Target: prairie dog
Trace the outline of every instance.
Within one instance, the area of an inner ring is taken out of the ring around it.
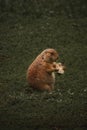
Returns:
[[[49,48],[51,49],[46,49],[40,53],[28,68],[27,73],[27,80],[30,86],[37,89],[42,90],[46,90],[50,92],[51,91],[54,89],[55,79],[55,74],[56,70],[58,73],[59,67],[59,65],[58,67],[56,61],[59,57],[59,55],[55,49]]]

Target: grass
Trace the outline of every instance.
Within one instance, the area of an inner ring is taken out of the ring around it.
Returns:
[[[87,17],[78,18],[74,17],[70,18],[65,16],[59,15],[52,16],[50,15],[37,18],[25,16],[21,17],[17,17],[11,14],[2,17],[4,18],[0,20],[0,60],[1,64],[0,71],[1,72],[0,79],[0,127],[5,130],[9,129],[10,130],[14,129],[14,130],[18,129],[25,130],[42,130],[55,129],[59,128],[62,130],[87,130],[87,87],[87,79],[86,81],[87,74],[86,70],[87,62],[87,37],[86,35],[87,31],[86,26],[87,28]],[[59,61],[63,62],[67,67],[66,73],[61,76],[56,75],[56,79],[55,90],[50,94],[46,92],[42,92],[34,90],[27,85],[26,78],[26,72],[28,67],[39,53],[46,48],[50,47],[55,49],[59,52],[60,56]]]

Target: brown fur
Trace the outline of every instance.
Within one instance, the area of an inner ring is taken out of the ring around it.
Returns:
[[[27,80],[30,86],[33,86],[31,87],[36,88],[42,90],[52,91],[54,88],[55,80],[55,76],[54,72],[58,70],[60,68],[56,67],[56,62],[55,62],[58,58],[58,53],[53,49],[47,49],[45,50],[40,54],[39,54],[33,62],[29,67],[27,71]]]

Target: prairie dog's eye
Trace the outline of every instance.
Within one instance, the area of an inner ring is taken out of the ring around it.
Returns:
[[[53,51],[52,53],[51,51],[51,55],[54,55]]]

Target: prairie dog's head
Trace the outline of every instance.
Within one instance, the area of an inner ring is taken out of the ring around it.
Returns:
[[[54,49],[47,49],[42,52],[42,57],[45,62],[53,62],[57,60],[59,56],[56,50]]]
[[[65,66],[63,65],[61,64],[63,63],[57,63],[56,67],[57,69],[57,73],[62,74],[64,74],[65,70]]]

